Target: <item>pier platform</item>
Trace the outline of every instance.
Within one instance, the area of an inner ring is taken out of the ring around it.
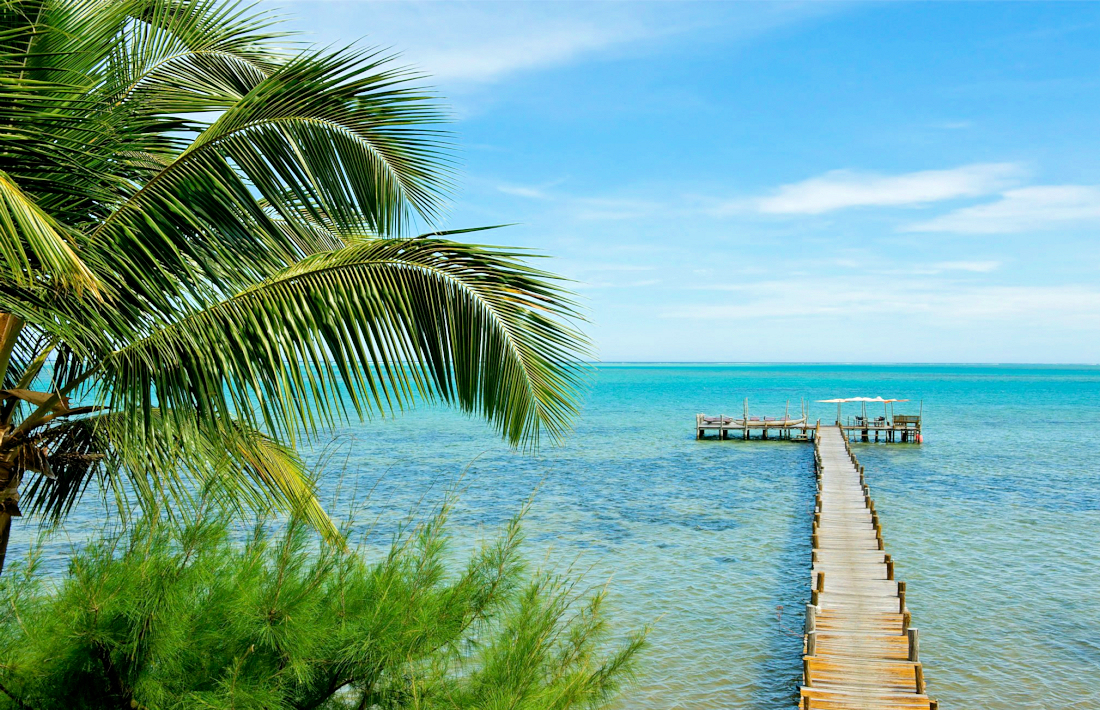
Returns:
[[[781,439],[810,442],[821,422],[808,423],[804,420],[786,420],[778,419],[750,421],[746,423],[744,419],[723,416],[708,416],[701,413],[696,415],[695,430],[697,439],[702,439],[710,435],[723,440]],[[869,422],[864,423],[842,422],[832,425],[848,439],[866,442],[909,443],[923,443],[920,417],[904,417],[900,415],[890,421],[881,423]]]

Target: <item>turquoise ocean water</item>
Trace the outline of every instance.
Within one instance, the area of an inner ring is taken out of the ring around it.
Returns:
[[[356,496],[362,506],[356,517],[380,545],[407,514],[427,513],[459,479],[460,492],[450,526],[458,555],[473,539],[489,537],[534,494],[526,524],[532,565],[582,571],[593,586],[609,583],[609,612],[621,630],[654,623],[637,686],[618,703],[620,708],[793,708],[800,676],[802,611],[809,595],[809,528],[814,487],[810,445],[791,442],[695,441],[694,413],[739,413],[746,396],[754,414],[781,415],[785,404],[843,396],[900,397],[915,400],[895,411],[912,414],[924,399],[925,445],[856,444],[900,579],[906,580],[930,693],[946,708],[1023,709],[1100,708],[1100,367],[632,364],[599,366],[574,432],[561,448],[545,448],[536,456],[513,452],[480,422],[435,406],[343,429],[321,481],[326,495]],[[833,421],[836,405],[814,403],[811,418]],[[78,517],[67,526],[75,536],[84,523]]]

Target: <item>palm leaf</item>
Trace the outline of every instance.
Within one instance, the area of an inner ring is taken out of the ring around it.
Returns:
[[[176,411],[197,407],[206,420],[237,416],[286,435],[314,431],[339,417],[345,393],[360,416],[386,413],[412,404],[417,396],[440,397],[489,419],[511,442],[536,444],[541,430],[556,438],[566,431],[583,378],[584,338],[564,322],[577,316],[573,304],[548,274],[530,268],[510,251],[427,238],[410,240],[365,240],[341,250],[307,258],[263,283],[176,323],[115,353],[106,362],[106,380],[116,411],[151,411],[155,401]]]
[[[115,43],[111,59],[114,70],[107,75],[112,84],[106,88],[113,102],[127,102],[135,110],[150,113],[194,112],[223,110],[231,106],[277,68],[281,58],[271,41],[287,34],[271,30],[277,19],[269,12],[255,11],[254,7],[220,0],[145,0],[134,4],[131,13],[136,21],[128,24],[122,41]]]
[[[57,452],[48,459],[57,480],[36,476],[25,489],[24,496],[31,513],[41,513],[56,522],[69,513],[94,478],[123,510],[135,504],[147,511],[159,510],[169,513],[200,491],[217,493],[236,505],[261,512],[274,508],[301,516],[331,541],[340,541],[340,534],[316,498],[311,477],[297,453],[268,436],[239,422],[220,422],[216,429],[204,428],[180,413],[167,414],[154,410],[144,431],[134,430],[123,415],[107,413],[61,423],[40,436],[35,443]]]
[[[145,311],[170,314],[181,300],[211,303],[265,278],[305,256],[333,247],[312,225],[324,219],[345,232],[398,233],[409,222],[412,211],[430,220],[438,213],[446,186],[447,146],[431,126],[441,118],[403,71],[391,69],[375,54],[338,52],[303,55],[290,61],[255,86],[177,156],[129,196],[91,232],[89,247],[128,288],[130,296],[141,301]]]
[[[99,279],[77,254],[72,243],[63,235],[61,227],[15,184],[9,175],[0,171],[0,258],[4,260],[0,267],[5,279],[24,287],[31,287],[42,281],[79,292],[85,290],[98,294]]]

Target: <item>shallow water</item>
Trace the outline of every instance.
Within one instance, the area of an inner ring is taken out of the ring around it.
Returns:
[[[1100,611],[1096,554],[1100,522],[1100,368],[947,366],[661,365],[600,366],[575,432],[563,446],[532,457],[511,452],[482,423],[439,408],[423,408],[398,418],[355,425],[342,430],[342,456],[329,459],[323,482],[326,495],[357,489],[364,508],[357,517],[382,544],[409,510],[425,514],[461,475],[461,490],[450,527],[459,553],[472,539],[490,537],[538,489],[526,521],[528,558],[536,565],[583,570],[594,586],[609,580],[609,608],[619,629],[654,623],[637,686],[618,704],[622,708],[793,708],[801,671],[801,613],[809,592],[809,528],[813,478],[809,445],[790,442],[695,441],[694,413],[739,413],[746,395],[755,414],[780,415],[786,403],[857,395],[911,398],[897,413],[912,413],[924,399],[925,445],[856,444],[900,577],[909,583],[907,599],[919,629],[929,691],[946,708],[1100,708]],[[812,404],[811,415],[827,423],[835,418],[835,405]],[[74,518],[68,528],[77,537],[85,523]]]

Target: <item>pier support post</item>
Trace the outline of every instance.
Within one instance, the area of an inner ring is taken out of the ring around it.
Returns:
[[[908,660],[912,662],[919,662],[919,636],[918,629],[914,627],[907,628],[907,633],[909,644]]]

